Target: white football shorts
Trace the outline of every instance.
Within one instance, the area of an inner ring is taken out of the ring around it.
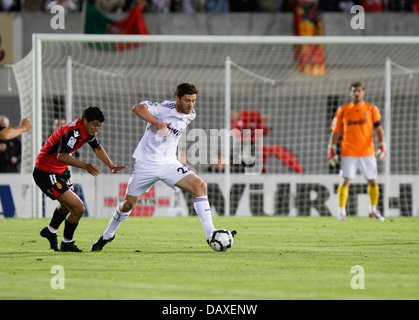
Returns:
[[[155,164],[144,162],[140,162],[136,161],[133,166],[133,169],[127,187],[126,193],[131,196],[137,196],[150,190],[155,183],[160,180],[176,191],[181,190],[174,185],[183,178],[194,172],[186,167],[178,161],[166,164]]]
[[[375,156],[370,156],[366,157],[342,157],[341,169],[339,175],[345,178],[351,178],[351,179],[355,177],[358,169],[363,176],[368,180],[372,180],[377,179],[378,174],[377,171],[377,161]]]

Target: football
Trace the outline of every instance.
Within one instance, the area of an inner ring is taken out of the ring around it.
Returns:
[[[233,243],[233,238],[236,233],[234,230],[233,233],[226,229],[215,229],[211,234],[208,240],[208,243],[212,249],[218,252],[226,251],[230,249],[232,247]]]

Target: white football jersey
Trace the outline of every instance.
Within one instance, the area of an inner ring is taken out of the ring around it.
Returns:
[[[133,154],[133,158],[139,161],[145,162],[171,163],[178,160],[176,155],[179,138],[190,122],[195,119],[196,114],[193,108],[190,114],[179,113],[175,107],[175,101],[165,101],[160,103],[156,102],[151,102],[146,100],[139,103],[140,104],[144,104],[148,107],[148,111],[159,121],[165,123],[172,123],[167,127],[170,135],[169,138],[161,135],[154,126],[149,123],[147,123],[144,135],[139,142]]]

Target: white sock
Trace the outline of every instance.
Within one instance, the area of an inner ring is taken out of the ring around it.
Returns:
[[[198,197],[194,199],[194,208],[201,221],[201,223],[204,229],[207,239],[208,239],[211,233],[211,232],[215,230],[212,220],[212,216],[210,207],[207,196],[201,196],[203,197]]]
[[[113,215],[110,220],[107,228],[103,234],[103,240],[107,240],[113,237],[115,233],[116,230],[122,222],[123,221],[129,216],[132,210],[128,212],[121,212],[119,208],[119,204],[118,204]]]
[[[346,207],[338,207],[338,213],[342,215],[346,216]]]
[[[57,233],[57,229],[55,229],[50,226],[48,226],[48,229],[51,233],[56,234]]]
[[[338,213],[337,217],[339,220],[343,220],[346,219],[346,207],[338,207]]]

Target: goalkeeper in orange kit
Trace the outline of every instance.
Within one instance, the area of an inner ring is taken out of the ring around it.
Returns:
[[[341,153],[342,161],[340,175],[342,178],[337,191],[339,205],[337,217],[340,220],[346,220],[346,204],[348,196],[348,191],[351,180],[355,176],[358,169],[367,180],[368,184],[367,191],[370,199],[369,216],[384,221],[383,215],[377,210],[377,206],[379,195],[379,188],[377,182],[377,164],[376,155],[380,161],[384,161],[386,154],[386,146],[384,132],[381,123],[381,114],[376,106],[364,101],[365,89],[361,82],[356,82],[351,84],[350,91],[351,102],[338,108],[330,128],[332,131],[329,141],[327,159],[331,166],[335,166],[339,159],[336,153],[336,145],[341,135]],[[375,131],[378,139],[379,147],[376,154],[373,140],[373,131]]]

